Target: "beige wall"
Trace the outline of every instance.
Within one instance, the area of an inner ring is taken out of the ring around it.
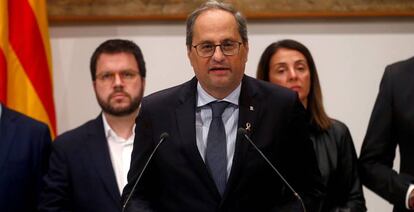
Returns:
[[[262,52],[267,45],[276,40],[287,38],[295,39],[307,45],[313,54],[318,69],[323,91],[326,109],[330,115],[346,123],[351,130],[358,153],[363,139],[383,71],[386,65],[395,61],[414,56],[414,20],[394,20],[360,21],[292,21],[252,22],[248,24],[249,29],[250,51],[246,74],[254,77],[257,63]],[[184,23],[162,23],[144,24],[140,23],[125,25],[93,25],[51,26],[50,30],[54,72],[54,89],[59,133],[73,128],[98,115],[100,111],[93,93],[89,69],[89,59],[96,46],[107,39],[119,37],[133,40],[142,48],[147,65],[148,72],[146,94],[176,85],[189,79],[194,75],[186,56]],[[383,212],[392,210],[389,204],[367,190],[365,190],[369,211]]]

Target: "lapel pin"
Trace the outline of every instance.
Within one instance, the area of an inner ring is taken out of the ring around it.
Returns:
[[[250,131],[251,129],[251,125],[248,121],[246,124],[245,130],[246,128],[246,131]]]
[[[254,111],[254,107],[252,106],[249,107],[250,111]]]

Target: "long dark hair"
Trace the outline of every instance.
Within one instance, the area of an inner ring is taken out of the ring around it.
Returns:
[[[279,49],[284,48],[288,49],[295,50],[303,54],[307,61],[310,72],[311,81],[309,94],[307,98],[308,102],[307,109],[310,113],[311,118],[311,122],[316,125],[321,129],[324,130],[330,127],[332,123],[332,121],[328,116],[325,111],[323,105],[323,101],[321,89],[317,71],[313,58],[310,52],[307,47],[295,40],[285,39],[273,43],[268,46],[263,53],[260,59],[258,66],[256,75],[257,79],[259,79],[270,82],[269,81],[270,61],[272,57]]]

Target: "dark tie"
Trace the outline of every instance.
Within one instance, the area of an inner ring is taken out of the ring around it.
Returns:
[[[215,102],[210,103],[212,110],[212,120],[209,129],[207,140],[206,156],[205,158],[207,166],[214,180],[218,190],[221,195],[223,195],[226,186],[227,176],[227,162],[226,139],[226,135],[224,125],[222,119],[222,114],[229,103],[224,101],[219,102],[215,101]]]

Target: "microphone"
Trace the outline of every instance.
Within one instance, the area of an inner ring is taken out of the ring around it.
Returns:
[[[161,144],[162,143],[169,137],[169,134],[167,132],[163,132],[160,136],[160,139],[158,143],[153,150],[150,155],[145,164],[136,181],[131,191],[122,207],[122,212],[124,212],[127,205],[127,204],[132,196],[141,178],[152,158],[155,153]]]
[[[247,130],[243,128],[239,128],[238,130],[238,134],[244,136],[254,148],[261,156],[266,162],[273,170],[273,171],[277,173],[277,174],[284,183],[291,191],[294,194],[301,204],[303,211],[306,212],[306,209],[303,201],[301,197],[300,196],[287,181],[283,176],[277,169],[264,154],[254,143],[247,134]]]

